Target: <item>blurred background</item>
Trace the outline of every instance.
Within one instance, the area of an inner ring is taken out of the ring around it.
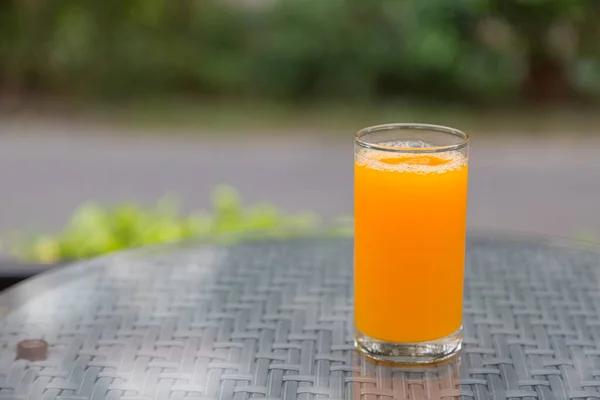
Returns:
[[[455,126],[472,135],[469,226],[590,239],[600,233],[600,157],[600,45],[600,2],[593,0],[198,0],[4,0],[0,2],[0,177],[3,197],[0,203],[0,232],[4,232],[3,251],[9,254],[27,240],[25,256],[46,261],[87,256],[121,248],[223,231],[289,224],[314,224],[352,214],[352,134],[364,125],[392,122],[423,122]],[[168,192],[181,202],[161,199]]]

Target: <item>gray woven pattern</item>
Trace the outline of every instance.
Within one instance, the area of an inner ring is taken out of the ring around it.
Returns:
[[[412,368],[372,363],[354,352],[352,346],[352,241],[341,239],[260,243],[223,247],[200,247],[122,255],[75,266],[40,277],[0,297],[7,313],[0,323],[0,400],[15,399],[75,400],[94,399],[319,399],[544,399],[600,398],[600,258],[597,254],[515,241],[470,238],[465,299],[465,348],[460,358],[437,366]],[[46,361],[15,360],[15,347],[20,340],[44,338],[50,345]]]

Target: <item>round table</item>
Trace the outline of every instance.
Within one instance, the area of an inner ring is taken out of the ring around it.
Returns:
[[[354,351],[352,341],[352,239],[324,238],[255,242],[232,245],[182,245],[118,254],[49,271],[0,295],[0,399],[57,399],[64,400],[109,399],[139,400],[152,399],[416,399],[551,399],[600,398],[600,254],[593,251],[516,237],[470,236],[468,240],[464,316],[465,345],[459,357],[434,366],[409,367],[372,362]],[[47,343],[47,352],[17,352],[18,346]]]

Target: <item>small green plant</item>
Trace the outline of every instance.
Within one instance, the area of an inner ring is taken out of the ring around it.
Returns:
[[[321,224],[317,215],[311,212],[296,214],[286,214],[273,205],[263,204],[244,206],[236,190],[228,186],[220,186],[211,193],[212,210],[197,212],[185,215],[180,213],[176,199],[169,195],[151,207],[144,207],[130,203],[119,204],[112,207],[103,207],[92,203],[84,205],[77,210],[62,232],[56,235],[41,236],[18,247],[18,255],[23,259],[44,263],[55,263],[61,261],[82,259],[101,255],[120,250],[164,243],[203,238],[230,242],[253,237],[252,232],[262,232],[256,237],[283,237],[289,235],[305,235],[315,231]],[[349,233],[347,223],[325,232],[337,235]]]

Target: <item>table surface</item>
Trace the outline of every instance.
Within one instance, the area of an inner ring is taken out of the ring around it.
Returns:
[[[507,237],[470,236],[468,240],[464,317],[465,347],[458,358],[433,366],[412,367],[375,363],[354,352],[352,344],[352,240],[327,238],[249,243],[228,246],[206,245],[185,245],[120,254],[73,265],[38,276],[0,295],[0,399],[49,399],[72,400],[97,399],[321,399],[445,399],[449,398],[480,399],[551,399],[600,398],[600,253],[538,241]],[[44,339],[50,346],[45,360],[16,359],[17,343],[26,339]]]

